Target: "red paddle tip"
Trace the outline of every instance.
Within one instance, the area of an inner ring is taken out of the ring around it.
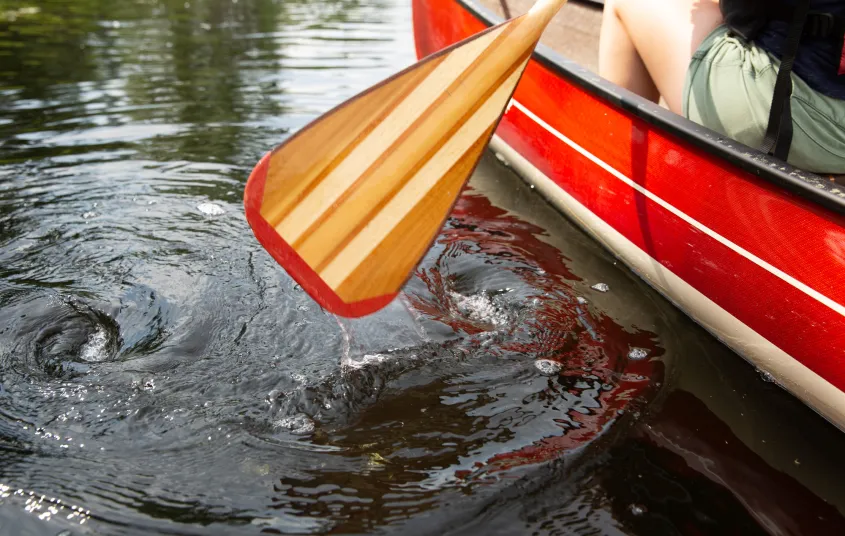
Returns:
[[[261,215],[264,190],[272,152],[267,152],[254,168],[247,182],[244,193],[244,206],[247,220],[259,242],[265,249],[286,271],[321,307],[336,315],[352,318],[361,317],[378,311],[390,303],[398,294],[386,295],[355,302],[347,303],[330,288],[320,277],[273,228]]]

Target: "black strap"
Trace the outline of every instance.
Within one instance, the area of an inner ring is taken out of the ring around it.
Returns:
[[[786,40],[782,49],[781,63],[776,81],[769,118],[767,130],[761,147],[762,151],[785,161],[788,156],[793,134],[791,112],[791,102],[792,86],[791,73],[809,11],[810,5],[810,0],[799,0],[792,17]]]
[[[845,19],[831,13],[811,12],[808,14],[806,24],[803,31],[803,38],[819,38],[826,39],[830,38],[838,40],[845,34]]]
[[[838,38],[842,36],[845,31],[845,18],[835,14],[827,12],[821,12],[811,11],[807,14],[805,24],[802,31],[802,38]],[[771,21],[779,21],[788,23],[792,23],[796,14],[795,6],[782,2],[773,2],[765,7],[765,19]]]

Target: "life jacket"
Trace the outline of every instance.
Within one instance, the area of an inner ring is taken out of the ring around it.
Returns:
[[[732,32],[751,42],[769,22],[775,20],[783,21],[789,24],[786,40],[782,49],[781,65],[777,76],[767,130],[760,150],[783,160],[787,159],[792,138],[791,99],[792,85],[790,76],[800,41],[805,38],[826,39],[834,40],[842,51],[838,71],[839,76],[845,76],[845,18],[832,13],[810,12],[811,0],[798,0],[794,6],[778,0],[720,0],[720,6],[725,23]]]

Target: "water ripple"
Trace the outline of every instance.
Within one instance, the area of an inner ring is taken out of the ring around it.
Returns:
[[[649,297],[598,248],[556,215],[531,223],[546,207],[517,210],[521,188],[487,159],[477,177],[488,177],[487,190],[468,190],[402,295],[381,313],[359,320],[340,320],[320,309],[255,241],[243,215],[243,186],[256,159],[324,111],[414,61],[411,12],[406,1],[149,0],[41,0],[35,7],[13,0],[0,16],[0,270],[0,526],[12,533],[189,534],[367,532],[424,524],[419,533],[459,524],[470,513],[483,525],[485,508],[516,504],[525,480],[549,487],[554,467],[585,467],[592,446],[615,441],[660,394],[669,328],[657,333],[671,306]],[[562,507],[529,522],[539,532],[615,527],[610,506],[588,507],[596,485],[557,473],[566,486]],[[604,309],[589,285],[606,280],[617,303]],[[520,518],[515,514],[500,526],[513,529]],[[506,200],[491,199],[507,183]]]

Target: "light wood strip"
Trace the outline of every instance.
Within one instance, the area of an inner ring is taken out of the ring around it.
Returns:
[[[314,188],[274,229],[289,243],[295,243],[309,227],[342,196],[345,191],[373,164],[373,155],[383,152],[385,147],[390,147],[407,131],[420,116],[420,110],[425,110],[435,103],[460,75],[474,64],[479,57],[486,52],[503,31],[514,26],[510,24],[482,36],[449,54],[419,86],[407,97],[341,162],[332,170]]]
[[[453,188],[462,188],[466,174],[458,182],[453,173],[447,173],[468,156],[468,150],[481,140],[485,145],[491,129],[496,123],[527,63],[525,60],[471,118],[440,149],[413,178],[349,243],[320,274],[321,278],[344,298],[339,291],[342,285],[362,263],[374,262],[371,256],[376,249],[401,222],[407,219],[417,204],[437,187],[438,196],[448,201],[441,211],[430,213],[414,231],[426,233],[431,237],[425,240],[417,234],[407,243],[426,248],[440,226],[457,193]],[[395,250],[397,261],[418,262],[418,255],[410,254],[401,247]],[[386,293],[391,292],[389,277],[382,281],[375,282],[377,287],[387,285]],[[401,285],[412,265],[401,274],[402,279],[395,284]],[[442,184],[441,179],[450,185]]]
[[[449,112],[447,104],[437,108],[437,113],[424,118],[410,129],[407,137],[370,168],[366,174],[341,197],[334,210],[325,212],[294,246],[298,253],[315,271],[320,272],[349,242],[419,171],[440,149],[444,140],[452,138],[501,85],[513,87],[513,73],[524,69],[527,54],[490,85],[487,93],[477,100],[456,108],[453,112],[464,115],[454,122],[446,133],[442,132],[444,123],[441,118]]]
[[[446,58],[434,58],[399,77],[384,84],[350,102],[340,106],[325,120],[313,123],[283,145],[272,155],[265,184],[261,215],[274,228],[292,208],[307,195],[324,174],[324,170],[334,167],[337,161],[344,158],[378,123]]]
[[[448,173],[443,176],[438,186],[417,203],[405,219],[401,221],[371,253],[368,258],[351,273],[335,291],[344,300],[357,300],[361,296],[379,296],[398,292],[413,272],[414,268],[436,237],[442,225],[442,219],[447,215],[485,148],[496,125],[491,125],[487,130]],[[452,195],[446,196],[441,192],[447,192]]]

